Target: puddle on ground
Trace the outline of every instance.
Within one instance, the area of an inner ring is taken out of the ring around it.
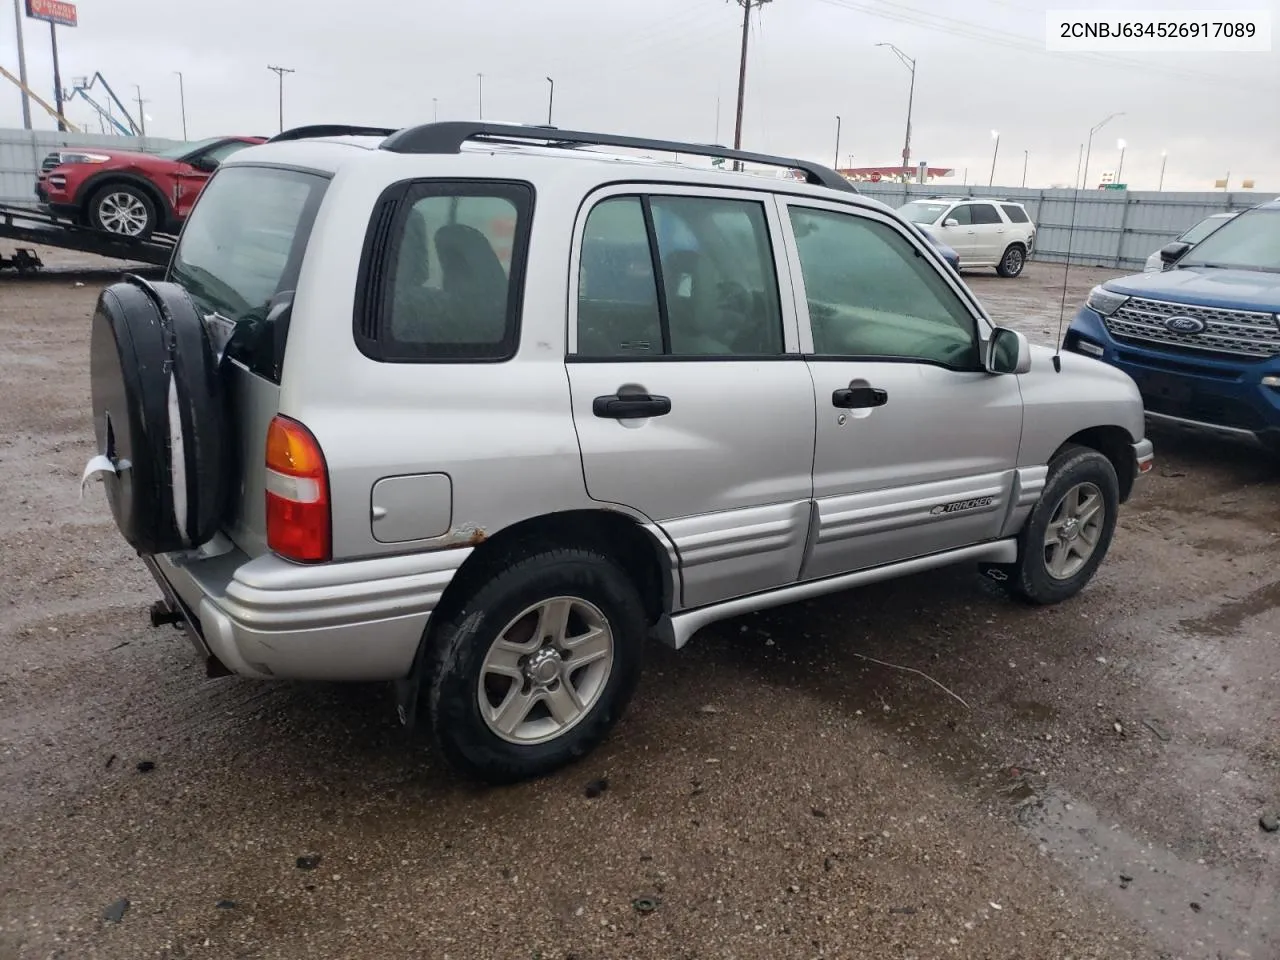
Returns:
[[[1212,613],[1200,618],[1181,621],[1181,625],[1194,631],[1215,636],[1233,636],[1247,620],[1280,606],[1280,580],[1256,589],[1240,599],[1229,600]]]
[[[1280,953],[1280,906],[1267,889],[1232,879],[1227,869],[1184,860],[1166,848],[1138,838],[1104,817],[1094,807],[1052,787],[1037,793],[1023,776],[1019,784],[996,791],[999,798],[1017,804],[1017,821],[1036,841],[1041,852],[1066,866],[1085,886],[1101,894],[1121,912],[1132,917],[1172,950],[1174,958],[1221,960],[1274,960]]]

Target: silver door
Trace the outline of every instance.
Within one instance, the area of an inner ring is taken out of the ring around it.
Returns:
[[[972,225],[970,229],[973,237],[973,259],[977,262],[997,264],[1002,257],[1007,240],[1007,225],[994,205],[989,203],[974,203],[968,205]]]
[[[940,219],[937,229],[938,236],[956,251],[962,267],[975,259],[976,243],[976,230],[972,224],[968,204],[957,204]],[[946,225],[955,220],[954,225]]]
[[[801,326],[801,341],[815,382],[817,418],[813,487],[818,520],[801,578],[812,579],[936,553],[997,538],[1009,508],[1022,426],[1022,403],[1017,377],[989,375],[981,370],[979,338],[990,333],[974,301],[924,253],[923,242],[887,216],[837,205],[796,201],[786,203],[787,240]]]
[[[679,551],[683,607],[696,606],[793,582],[799,575],[811,512],[814,400],[812,380],[799,350],[794,300],[785,281],[777,208],[767,194],[620,184],[595,194],[584,205],[576,227],[572,267],[577,295],[570,298],[568,374],[587,490],[591,498],[636,510],[661,526]]]

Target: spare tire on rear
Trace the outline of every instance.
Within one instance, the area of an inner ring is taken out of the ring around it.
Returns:
[[[104,471],[105,490],[117,525],[125,539],[141,554],[150,555],[201,546],[214,536],[225,513],[233,473],[230,426],[215,350],[197,307],[183,288],[168,282],[150,283],[135,276],[107,287],[99,297],[91,329],[91,394],[98,453],[110,460],[115,472]]]

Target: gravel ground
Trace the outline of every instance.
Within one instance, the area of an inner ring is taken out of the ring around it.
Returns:
[[[385,688],[205,679],[180,633],[147,627],[146,608],[157,592],[114,528],[100,489],[78,499],[78,474],[92,451],[87,378],[87,318],[108,272],[0,281],[0,923],[0,960],[15,958],[702,958],[1280,958],[1280,835],[1261,830],[1259,817],[1280,807],[1280,675],[1277,469],[1249,450],[1210,439],[1156,433],[1158,466],[1123,512],[1113,553],[1081,597],[1047,611],[1013,605],[967,568],[929,574],[709,626],[681,653],[652,648],[640,692],[612,740],[580,765],[539,782],[493,791],[456,781],[396,727]],[[1061,300],[1061,268],[1033,263],[1019,280],[967,277],[997,319],[1052,342]],[[1073,269],[1068,309],[1106,272]],[[603,776],[608,789],[588,798],[585,785]]]

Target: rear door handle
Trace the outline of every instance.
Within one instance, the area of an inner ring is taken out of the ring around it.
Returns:
[[[593,401],[593,413],[596,417],[608,419],[633,419],[657,417],[669,414],[672,408],[670,397],[645,394],[631,394],[621,395],[615,394],[596,397]]]
[[[885,390],[868,386],[858,386],[834,390],[832,396],[832,403],[834,407],[845,409],[864,409],[882,406],[887,403],[888,395]]]

